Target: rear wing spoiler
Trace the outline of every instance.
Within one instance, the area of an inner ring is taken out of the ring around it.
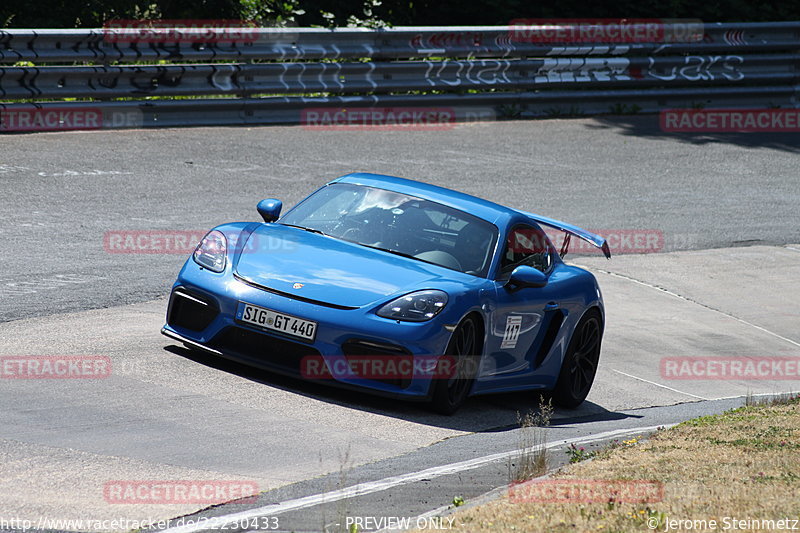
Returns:
[[[566,236],[562,248],[560,255],[563,257],[567,252],[569,245],[570,237],[575,236],[585,241],[602,250],[606,258],[610,259],[611,255],[610,250],[605,238],[573,225],[553,219],[530,213],[519,211],[524,215],[536,221],[538,223],[565,232]]]

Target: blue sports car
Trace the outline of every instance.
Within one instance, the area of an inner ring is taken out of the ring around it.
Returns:
[[[604,307],[600,290],[593,274],[561,261],[572,236],[588,241],[611,257],[604,238],[565,223],[506,207],[476,197],[416,181],[357,172],[331,181],[282,215],[280,200],[263,200],[256,207],[264,221],[222,224],[206,235],[181,270],[171,292],[163,334],[193,349],[287,374],[396,397],[429,401],[435,410],[446,415],[455,412],[468,396],[522,390],[551,391],[555,403],[569,408],[581,404],[589,392],[596,373],[604,327]],[[542,226],[567,232],[561,251],[556,250]]]

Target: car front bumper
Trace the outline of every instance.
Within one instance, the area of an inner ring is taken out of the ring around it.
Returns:
[[[321,358],[329,369],[341,369],[349,358],[413,357],[429,361],[445,352],[452,330],[439,316],[428,322],[402,322],[377,316],[373,307],[342,309],[292,298],[264,290],[228,274],[214,275],[187,261],[172,290],[165,324],[161,332],[170,338],[207,353],[283,374],[310,379],[304,368],[308,358]],[[410,399],[424,399],[430,397],[433,376],[414,372],[399,378],[395,375],[387,375],[385,379],[367,379],[333,371],[326,374],[325,381],[331,384],[369,390],[377,394]],[[317,326],[314,340],[310,341],[277,332],[267,331],[236,320],[236,311],[241,302],[316,322]]]

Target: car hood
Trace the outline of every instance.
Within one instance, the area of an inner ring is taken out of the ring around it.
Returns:
[[[259,227],[250,235],[235,265],[235,274],[244,280],[269,289],[328,304],[354,308],[380,302],[395,294],[438,287],[437,281],[451,281],[453,277],[466,275],[446,268],[399,256],[296,228],[268,223]]]

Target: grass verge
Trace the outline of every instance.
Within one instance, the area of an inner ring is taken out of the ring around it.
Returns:
[[[518,490],[538,481],[510,487],[509,495],[483,505],[456,511],[453,531],[476,532],[498,532],[502,531],[547,532],[596,531],[611,532],[678,531],[771,531],[800,530],[800,397],[784,398],[777,401],[753,403],[722,414],[693,419],[666,430],[659,431],[646,441],[632,438],[593,455],[591,460],[569,465],[543,481],[551,490]],[[629,489],[637,483],[660,489],[646,493]]]

